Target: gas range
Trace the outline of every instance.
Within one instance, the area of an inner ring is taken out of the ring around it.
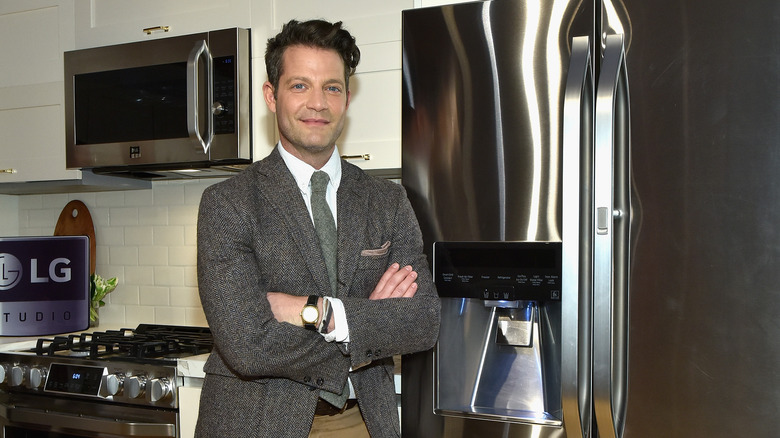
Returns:
[[[211,333],[207,327],[193,327],[142,324],[134,329],[122,329],[40,338],[32,348],[0,352],[0,409],[4,408],[5,413],[0,412],[0,421],[6,425],[17,423],[27,424],[24,418],[36,423],[36,428],[51,431],[63,427],[57,422],[68,418],[68,428],[87,427],[82,415],[88,412],[98,417],[96,429],[114,428],[116,433],[99,436],[135,436],[132,432],[139,429],[139,424],[143,424],[146,434],[150,428],[159,432],[161,436],[176,436],[179,401],[178,388],[185,386],[185,379],[178,371],[177,365],[188,358],[209,353],[213,345]],[[153,411],[160,416],[160,425],[149,423]],[[44,414],[51,419],[52,424],[39,426]]]

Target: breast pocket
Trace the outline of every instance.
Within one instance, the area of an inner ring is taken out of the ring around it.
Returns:
[[[391,242],[387,240],[383,245],[377,248],[370,248],[361,250],[360,257],[358,263],[358,270],[379,270],[384,271],[387,265],[390,252]]]

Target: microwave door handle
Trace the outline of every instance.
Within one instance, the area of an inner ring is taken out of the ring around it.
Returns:
[[[207,155],[214,137],[214,121],[210,113],[207,119],[207,140],[202,137],[199,127],[199,102],[200,98],[198,85],[199,81],[199,70],[198,61],[203,55],[205,58],[205,64],[208,102],[213,102],[213,59],[207,45],[205,40],[200,40],[195,45],[190,53],[187,64],[187,109],[188,113],[187,122],[189,136],[201,145],[205,154]]]

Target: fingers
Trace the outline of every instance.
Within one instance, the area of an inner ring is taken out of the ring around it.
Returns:
[[[418,287],[416,281],[418,274],[408,265],[400,269],[399,263],[394,263],[385,272],[370,295],[368,299],[378,299],[402,297],[411,297],[415,295]]]

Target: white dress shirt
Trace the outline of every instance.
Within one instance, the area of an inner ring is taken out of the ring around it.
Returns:
[[[310,180],[312,175],[317,169],[299,159],[291,154],[279,143],[277,147],[285,163],[296,181],[310,216],[313,222],[311,202],[311,185]],[[328,162],[320,170],[326,172],[330,178],[326,192],[326,200],[333,215],[334,221],[338,227],[336,197],[341,177],[341,162],[337,146]],[[349,342],[349,332],[345,309],[341,300],[331,297],[324,297],[330,304],[333,311],[334,325],[334,330],[323,335],[327,342]]]

